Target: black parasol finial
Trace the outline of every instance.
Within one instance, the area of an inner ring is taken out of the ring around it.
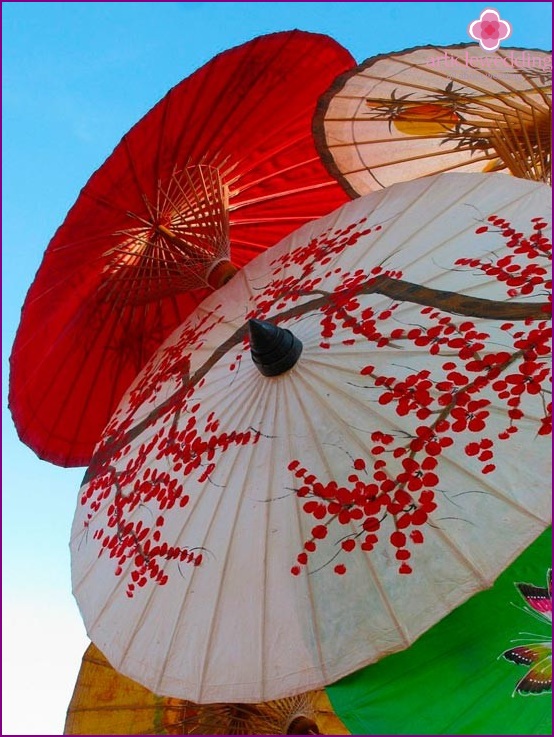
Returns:
[[[287,329],[281,328],[268,321],[250,319],[248,323],[250,338],[251,355],[254,363],[260,372],[265,376],[276,376],[286,372],[295,365],[302,351],[302,342]]]

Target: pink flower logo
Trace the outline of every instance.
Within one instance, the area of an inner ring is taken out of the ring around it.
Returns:
[[[478,20],[473,21],[468,28],[468,34],[474,39],[478,41],[482,49],[489,52],[495,51],[500,47],[500,42],[506,39],[510,36],[512,31],[511,24],[506,21],[501,19],[499,13],[494,9],[490,8],[486,8],[481,14]]]

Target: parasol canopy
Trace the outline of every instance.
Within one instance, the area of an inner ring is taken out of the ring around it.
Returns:
[[[525,550],[499,577],[492,588],[477,594],[426,633],[406,651],[395,654],[348,677],[329,687],[327,691],[336,710],[354,734],[479,734],[483,735],[552,734],[551,683],[551,600],[551,590],[546,589],[546,569],[551,565],[552,535],[550,528]],[[511,652],[515,646],[530,653],[533,662],[515,667],[500,655],[505,651]],[[540,683],[539,695],[532,695],[533,683]],[[536,607],[537,593],[540,597],[542,610],[539,615]],[[535,595],[535,600],[529,597],[529,588]]]
[[[552,55],[547,51],[506,47],[485,54],[475,43],[441,47],[425,46],[373,57],[338,77],[320,100],[314,123],[315,136],[320,154],[328,169],[353,197],[399,182],[446,171],[471,172],[502,171],[524,178],[551,182],[551,137]]]
[[[403,183],[359,199],[298,230],[251,262],[219,291],[208,297],[159,349],[130,388],[104,432],[80,490],[71,536],[73,590],[90,637],[116,669],[157,693],[201,702],[261,702],[316,689],[402,648],[495,579],[549,524],[551,515],[548,282],[550,187],[498,174],[449,174]]]
[[[202,706],[182,700],[156,696],[143,687],[115,671],[97,648],[92,643],[85,652],[73,695],[68,708],[64,734],[76,735],[111,734],[137,735],[152,734],[328,734],[350,734],[333,712],[324,690],[261,704],[214,704]]]
[[[327,213],[344,203],[347,197],[319,160],[312,137],[311,122],[317,99],[336,76],[355,63],[350,54],[330,37],[298,31],[266,35],[224,52],[177,85],[127,133],[104,164],[91,177],[48,246],[26,298],[12,351],[9,402],[19,437],[42,458],[62,466],[88,465],[93,448],[124,392],[152,353],[208,293],[214,290],[254,256],[302,224]]]

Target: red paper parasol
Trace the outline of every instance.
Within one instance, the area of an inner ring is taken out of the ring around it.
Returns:
[[[102,430],[127,387],[156,348],[205,296],[253,257],[303,223],[330,212],[348,198],[319,161],[311,133],[311,122],[317,99],[336,76],[355,63],[349,53],[329,37],[294,30],[265,36],[223,53],[172,89],[122,140],[102,167],[91,177],[46,250],[43,261],[26,298],[11,357],[10,405],[19,437],[42,458],[64,466],[86,465]]]

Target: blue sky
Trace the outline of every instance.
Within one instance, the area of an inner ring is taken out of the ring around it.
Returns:
[[[221,51],[268,32],[297,28],[331,35],[361,61],[373,55],[429,43],[448,44],[468,42],[467,27],[488,5],[470,2],[429,3],[313,2],[283,3],[3,2],[3,409],[4,693],[3,734],[60,735],[81,657],[87,642],[79,614],[71,594],[68,540],[82,469],[63,469],[39,460],[17,437],[7,405],[8,360],[22,304],[49,241],[91,173],[102,164],[126,130],[147,112],[170,88]],[[551,3],[492,3],[513,28],[510,46],[551,49]]]

